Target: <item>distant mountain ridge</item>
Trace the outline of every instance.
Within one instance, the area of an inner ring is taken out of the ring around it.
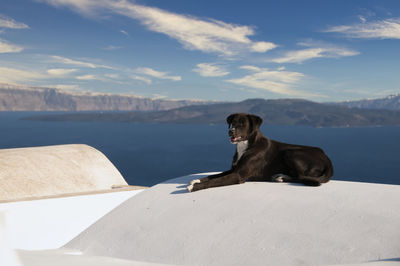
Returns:
[[[257,114],[263,118],[265,124],[278,125],[304,125],[322,127],[371,126],[400,125],[400,95],[393,95],[386,98],[378,99],[325,104],[299,99],[280,99],[276,100],[250,99],[239,102],[213,102],[186,100],[168,100],[144,98],[132,95],[124,95],[93,93],[86,92],[79,93],[50,88],[43,88],[4,84],[0,84],[0,111],[63,111],[78,112],[70,114],[38,116],[27,118],[33,120],[56,121],[110,121],[133,122],[178,123],[224,123],[227,115],[240,112]],[[118,113],[104,113],[96,111],[122,111]],[[80,111],[94,111],[91,113],[78,113]]]
[[[193,100],[171,100],[146,98],[133,95],[113,94],[86,92],[75,92],[53,88],[35,87],[20,85],[4,84],[0,83],[0,111],[159,111],[173,109],[193,105],[201,105],[215,103],[211,101]],[[400,94],[396,94],[383,98],[359,100],[354,101],[334,102],[328,103],[331,105],[370,109],[377,109],[400,110]]]
[[[210,101],[180,100],[169,100],[145,98],[131,95],[94,93],[86,92],[81,93],[52,88],[32,87],[20,85],[0,84],[0,111],[153,111],[166,110],[191,105],[211,103]]]
[[[337,127],[360,126],[369,126],[400,125],[400,111],[351,108],[344,106],[317,103],[305,100],[295,99],[282,99],[276,100],[254,99],[249,99],[241,102],[231,103],[218,103],[207,105],[187,106],[163,111],[145,112],[98,113],[77,113],[58,115],[51,115],[37,116],[26,118],[31,120],[50,121],[84,121],[141,122],[164,123],[224,123],[227,116],[232,113],[251,113],[256,114],[263,118],[264,124],[275,125],[304,125],[318,127]]]
[[[334,103],[332,104],[337,104],[349,107],[363,108],[370,109],[381,109],[396,110],[400,110],[400,94],[394,94],[383,98],[373,99],[366,99],[353,101],[349,101]]]

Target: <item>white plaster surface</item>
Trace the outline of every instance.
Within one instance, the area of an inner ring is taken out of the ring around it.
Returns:
[[[71,252],[68,250],[59,249],[61,250],[32,251],[28,251],[20,250],[17,253],[19,257],[23,264],[22,266],[148,266],[167,265],[165,264],[161,264],[145,262],[128,260],[119,259],[115,258],[98,256],[85,256],[70,254]]]
[[[3,235],[0,243],[7,244],[9,248],[16,249],[34,250],[53,249],[59,248],[64,245],[103,216],[123,202],[144,190],[131,190],[129,191],[124,191],[68,197],[5,203],[0,204],[0,212],[3,218],[3,228],[1,231]]]
[[[20,266],[21,264],[19,259],[17,255],[13,249],[8,245],[8,241],[5,229],[5,217],[4,213],[0,211],[0,265],[3,266]]]
[[[191,175],[159,184],[129,199],[113,210],[66,245],[65,248],[82,251],[83,256],[105,256],[127,260],[182,265],[357,265],[368,263],[375,265],[400,265],[400,186],[375,184],[332,181],[319,187],[312,187],[282,183],[252,183],[208,189],[190,193],[186,192],[186,185],[190,180],[200,178],[205,175]]]
[[[126,182],[119,172],[104,154],[90,146],[81,144],[73,144],[69,145],[64,145],[48,146],[28,148],[4,149],[0,149],[0,202],[19,200],[29,198],[52,196],[72,193],[87,192],[110,189],[114,186],[127,186]]]

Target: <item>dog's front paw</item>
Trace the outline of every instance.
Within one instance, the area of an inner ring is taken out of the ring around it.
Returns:
[[[192,192],[194,185],[192,184],[188,186],[187,187],[188,192]]]
[[[188,184],[193,185],[197,183],[201,183],[202,182],[198,179],[197,179],[190,181],[190,183]]]

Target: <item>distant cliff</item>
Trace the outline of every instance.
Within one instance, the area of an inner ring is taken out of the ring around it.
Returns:
[[[0,84],[0,111],[155,111],[166,110],[191,105],[202,104],[207,103],[202,101],[180,100],[165,100],[145,98],[131,95],[127,95],[91,93],[75,93],[52,88],[42,88],[4,84]]]
[[[363,109],[327,104],[323,104],[304,100],[294,99],[264,100],[265,99],[251,99],[240,102],[234,103],[217,103],[210,105],[189,106],[162,111],[146,112],[99,113],[77,113],[57,115],[47,115],[30,117],[25,119],[47,121],[103,121],[173,123],[225,123],[225,119],[229,114],[242,112],[256,114],[263,118],[264,124],[275,125],[303,125],[321,127],[373,126],[392,125],[400,125],[400,111],[382,110]]]
[[[387,97],[375,99],[369,99],[353,101],[348,101],[336,103],[334,104],[338,104],[349,107],[363,108],[370,109],[381,109],[396,110],[400,110],[400,94],[395,94]]]

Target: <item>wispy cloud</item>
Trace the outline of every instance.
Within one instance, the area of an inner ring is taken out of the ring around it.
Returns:
[[[29,27],[29,26],[23,23],[15,21],[15,20],[6,16],[0,14],[0,28],[17,29],[28,29]]]
[[[24,50],[24,48],[23,47],[18,45],[12,44],[1,39],[0,40],[0,53],[18,53]]]
[[[294,51],[289,51],[285,53],[282,57],[272,59],[267,61],[278,63],[302,63],[305,61],[310,60],[316,58],[337,58],[350,56],[354,56],[359,54],[359,52],[343,47],[339,47],[334,45],[328,44],[309,42],[302,42],[298,45],[309,48],[306,48]]]
[[[271,42],[259,42],[251,40],[249,37],[255,35],[254,29],[250,26],[236,25],[212,19],[202,19],[187,15],[183,15],[170,12],[157,8],[135,4],[128,1],[119,1],[103,0],[99,1],[81,0],[40,0],[57,7],[63,6],[67,6],[80,13],[93,16],[96,12],[104,9],[139,21],[148,29],[152,31],[164,34],[177,41],[182,44],[185,49],[192,50],[196,50],[208,53],[215,53],[226,56],[233,56],[241,52],[256,52],[263,53],[278,46]]]
[[[193,71],[199,73],[199,75],[203,76],[204,77],[216,77],[225,76],[229,74],[230,73],[223,68],[223,67],[213,63],[201,63],[196,65],[196,68],[193,69]]]
[[[133,75],[129,77],[131,78],[131,79],[140,81],[145,83],[149,85],[152,84],[152,80],[148,78],[142,76],[134,75]]]
[[[62,63],[68,65],[72,65],[82,67],[90,68],[95,69],[97,68],[114,69],[113,67],[105,65],[99,64],[94,63],[86,61],[76,60],[60,56],[51,56],[52,59],[60,63]]]
[[[120,75],[118,74],[104,74],[105,77],[112,79],[119,79],[120,77]]]
[[[165,79],[175,81],[180,81],[182,77],[178,76],[172,76],[165,72],[158,71],[151,68],[145,67],[141,67],[134,70],[138,73],[150,76],[156,78],[161,79]]]
[[[75,69],[57,69],[39,70],[25,69],[21,69],[6,67],[0,67],[0,83],[15,83],[26,84],[31,85],[32,82],[50,80],[68,77],[68,76],[78,70]]]
[[[0,15],[0,33],[2,33],[7,29],[25,29],[29,28],[29,26],[23,23],[15,21],[14,19],[8,17],[1,14]],[[0,39],[0,53],[18,53],[24,50],[24,48],[23,47],[18,45],[12,44],[4,40]]]
[[[39,71],[25,70],[12,68],[4,67],[0,67],[0,83],[23,83],[35,81],[40,80],[46,79],[50,76],[46,73],[43,73]]]
[[[68,75],[77,71],[77,69],[69,69],[57,68],[55,69],[48,69],[47,72],[50,76],[59,77],[63,77],[68,76]]]
[[[115,50],[118,50],[122,48],[121,46],[116,46],[110,45],[101,49],[111,51]]]
[[[120,30],[121,33],[127,36],[130,36],[129,33],[124,30]]]
[[[367,19],[363,17],[362,20],[360,17],[361,23],[351,25],[347,25],[335,26],[327,29],[325,32],[331,32],[340,33],[345,35],[350,38],[355,38],[378,39],[400,39],[400,18],[394,18],[383,20],[367,21]]]
[[[360,15],[358,17],[362,23],[364,23],[368,20],[364,17],[366,16]]]
[[[81,89],[78,85],[74,84],[57,84],[53,85],[45,85],[45,87],[54,88],[64,90],[65,90],[82,91],[82,87]]]
[[[292,89],[293,86],[301,80],[304,76],[303,73],[286,71],[282,68],[277,70],[270,70],[266,68],[261,68],[254,66],[250,66],[246,65],[239,68],[253,73],[246,75],[241,78],[225,80],[228,82],[238,85],[259,90],[263,90],[283,95],[298,96],[310,96],[310,93],[300,91]]]
[[[77,76],[76,79],[81,80],[94,80],[98,78],[94,75],[88,74],[86,75]]]
[[[158,94],[153,94],[152,97],[153,100],[156,100],[168,98],[169,97],[164,95]]]

